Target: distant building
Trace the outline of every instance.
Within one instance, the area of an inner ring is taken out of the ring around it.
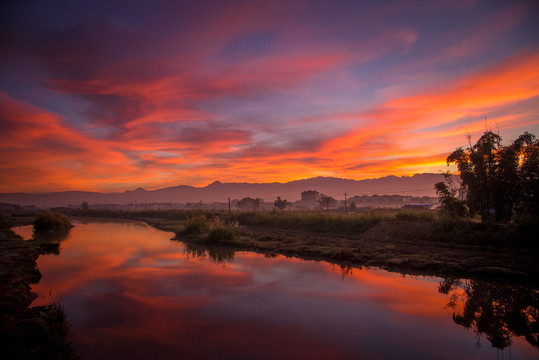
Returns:
[[[319,201],[320,199],[320,192],[313,190],[309,190],[301,192],[301,200],[294,203],[294,208],[297,210],[305,211],[320,210],[320,205]]]
[[[320,195],[318,191],[310,190],[306,191],[303,191],[301,194],[301,200],[303,201],[312,202],[317,201],[320,199]]]

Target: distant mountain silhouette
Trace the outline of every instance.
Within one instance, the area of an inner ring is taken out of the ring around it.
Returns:
[[[290,201],[299,200],[301,192],[308,190],[315,190],[343,200],[345,191],[349,197],[357,195],[394,195],[435,196],[434,183],[444,180],[441,174],[424,173],[411,176],[388,176],[376,179],[354,180],[330,177],[319,177],[282,183],[224,183],[216,181],[204,187],[197,187],[182,185],[149,191],[141,188],[118,193],[107,193],[76,191],[57,192],[44,194],[14,193],[0,193],[0,202],[23,205],[35,205],[39,207],[78,205],[85,201],[91,204],[126,204],[136,201],[140,204],[147,202],[185,203],[190,202],[224,202],[230,199],[240,199],[244,197],[260,198],[266,201],[273,201],[277,196]]]

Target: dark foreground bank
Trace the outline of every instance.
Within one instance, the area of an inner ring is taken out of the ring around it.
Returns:
[[[0,358],[5,359],[79,359],[70,335],[70,328],[61,305],[57,304],[28,308],[36,296],[31,290],[30,284],[40,281],[41,275],[36,267],[36,261],[39,255],[46,252],[53,252],[58,251],[58,245],[50,243],[41,243],[37,241],[25,241],[11,231],[7,222],[0,216]]]

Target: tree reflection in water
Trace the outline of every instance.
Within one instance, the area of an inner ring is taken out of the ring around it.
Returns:
[[[446,278],[439,284],[439,293],[449,295],[448,306],[455,310],[452,317],[455,323],[475,332],[477,336],[478,345],[480,337],[484,334],[494,348],[503,349],[512,344],[511,336],[524,336],[528,342],[534,346],[539,347],[538,339],[539,333],[539,290],[522,286],[511,286],[503,284],[497,284],[474,280],[462,280],[451,278]]]
[[[342,280],[343,280],[348,277],[352,278],[354,268],[352,266],[339,264],[333,264],[331,265],[332,271],[338,272],[341,274]],[[360,270],[361,270],[361,267],[355,269]]]
[[[34,244],[38,246],[40,254],[45,255],[60,255],[60,243],[68,239],[70,232],[69,228],[68,231],[62,232],[33,232],[33,240]]]
[[[235,251],[232,249],[224,247],[213,246],[209,246],[200,244],[184,243],[185,247],[184,253],[189,256],[192,256],[201,260],[209,259],[217,263],[230,262],[234,262],[234,255]]]

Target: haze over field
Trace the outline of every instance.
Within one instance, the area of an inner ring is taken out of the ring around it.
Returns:
[[[525,131],[539,134],[539,3],[535,1],[216,1],[97,1],[85,2],[6,1],[0,8],[0,129],[0,192],[47,192],[69,190],[120,192],[140,187],[151,190],[184,184],[203,188],[214,181],[262,183],[283,182],[321,176],[357,179],[446,171],[445,159],[457,146],[466,145],[466,133],[470,133],[474,142],[487,128],[496,131],[509,143]]]

